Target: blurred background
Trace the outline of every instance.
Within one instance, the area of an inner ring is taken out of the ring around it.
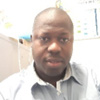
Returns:
[[[74,24],[74,37],[75,37],[73,53],[71,61],[74,61],[79,63],[86,64],[86,68],[87,67],[94,70],[99,77],[100,61],[100,0],[0,0],[0,52],[0,81],[4,80],[6,78],[12,74],[13,74],[20,71],[21,69],[26,68],[31,63],[32,59],[31,53],[30,38],[32,31],[32,27],[34,18],[39,12],[48,7],[55,7],[60,8],[64,10],[68,13],[72,20]]]

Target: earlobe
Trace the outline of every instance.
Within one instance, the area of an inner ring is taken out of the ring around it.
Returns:
[[[32,35],[30,35],[30,42],[32,42]]]
[[[32,49],[32,35],[30,35],[30,46]]]

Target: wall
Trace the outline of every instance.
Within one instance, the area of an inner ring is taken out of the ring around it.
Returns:
[[[72,60],[77,62],[82,63],[89,65],[90,66],[86,66],[95,69],[98,71],[100,71],[97,69],[100,69],[100,38],[98,37],[99,38],[90,39],[82,40],[78,40],[74,42],[74,47]]]
[[[12,74],[16,72],[19,72],[20,70],[20,65],[21,67],[22,68],[26,68],[27,66],[28,65],[29,65],[32,59],[32,57],[30,55],[31,55],[30,48],[25,46],[21,44],[18,46],[18,44],[17,40],[15,40],[11,38],[5,36],[1,34],[0,35],[0,81],[1,81],[6,78]],[[28,57],[30,56],[30,58]],[[20,60],[20,64],[19,63]]]

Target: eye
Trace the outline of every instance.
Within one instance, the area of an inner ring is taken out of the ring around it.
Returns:
[[[40,37],[39,39],[45,42],[46,42],[50,39],[47,37]]]
[[[67,38],[62,38],[61,37],[60,42],[65,43],[66,43],[70,40]]]

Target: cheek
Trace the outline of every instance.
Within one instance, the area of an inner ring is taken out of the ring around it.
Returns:
[[[64,49],[64,55],[66,59],[70,59],[72,55],[73,47],[73,45],[69,45],[65,47],[67,48]]]
[[[44,47],[42,46],[38,43],[34,43],[32,46],[32,52],[34,61],[35,60],[39,60],[40,62],[40,58],[41,60],[44,54],[44,50],[45,51]]]
[[[32,46],[32,51],[33,57],[34,59],[38,57],[40,54],[41,53],[40,50],[39,46],[35,45]]]

